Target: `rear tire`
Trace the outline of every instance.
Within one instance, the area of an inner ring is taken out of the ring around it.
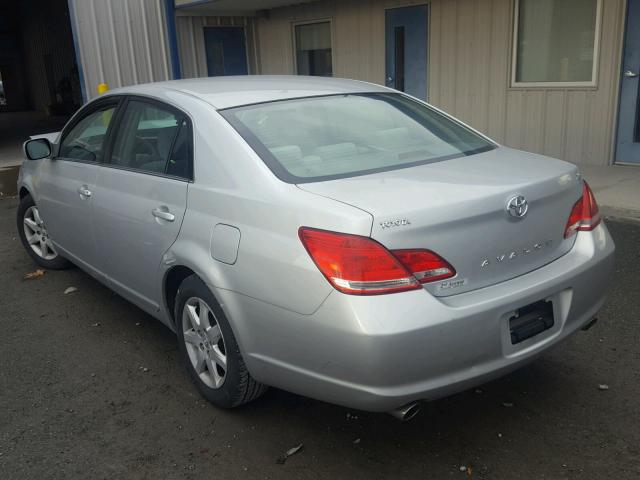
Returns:
[[[202,395],[210,402],[219,407],[226,408],[233,408],[251,401],[262,395],[269,388],[252,378],[246,366],[231,328],[222,309],[209,289],[196,275],[191,275],[182,282],[176,295],[175,310],[174,315],[180,353],[190,377]]]
[[[48,234],[45,224],[35,203],[31,195],[28,194],[21,199],[17,212],[17,227],[19,236],[23,246],[36,264],[46,269],[57,270],[68,268],[72,265],[69,261],[58,254],[55,249]]]

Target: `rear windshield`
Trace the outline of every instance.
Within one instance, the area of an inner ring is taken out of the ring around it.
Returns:
[[[264,103],[222,110],[222,114],[258,154],[279,179],[289,183],[303,183],[355,176],[397,169],[480,153],[495,148],[493,144],[465,127],[434,110],[401,94],[387,93],[320,96]]]

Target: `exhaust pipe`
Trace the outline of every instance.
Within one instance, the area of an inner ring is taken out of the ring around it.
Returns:
[[[420,412],[421,408],[418,402],[413,402],[393,410],[388,413],[403,422],[411,419],[417,415]]]

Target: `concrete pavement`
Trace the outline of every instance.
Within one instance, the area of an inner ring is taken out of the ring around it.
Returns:
[[[586,180],[594,191],[597,201],[605,215],[640,218],[640,164],[636,166],[623,166],[619,165],[605,166],[578,165]]]
[[[168,329],[78,269],[49,272],[35,280],[23,280],[23,275],[36,269],[17,239],[15,220],[16,199],[0,200],[0,471],[3,479],[270,479],[340,479],[565,480],[640,479],[640,372],[637,365],[640,358],[640,282],[636,281],[640,263],[637,246],[640,241],[640,224],[607,222],[617,245],[617,266],[609,298],[597,324],[587,332],[579,332],[534,363],[506,377],[461,394],[425,404],[422,413],[406,424],[387,415],[359,412],[272,389],[263,398],[233,411],[220,410],[205,402],[190,383],[178,357],[175,337]],[[304,448],[281,465],[276,461],[285,451],[302,443]],[[64,291],[72,285],[78,290],[65,296]]]

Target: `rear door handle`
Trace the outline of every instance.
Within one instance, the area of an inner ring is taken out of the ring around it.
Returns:
[[[160,207],[153,210],[152,211],[152,215],[157,218],[170,222],[173,222],[175,219],[175,215],[169,212],[167,207]]]
[[[90,198],[92,194],[92,193],[85,184],[77,190],[81,197],[85,198]]]

